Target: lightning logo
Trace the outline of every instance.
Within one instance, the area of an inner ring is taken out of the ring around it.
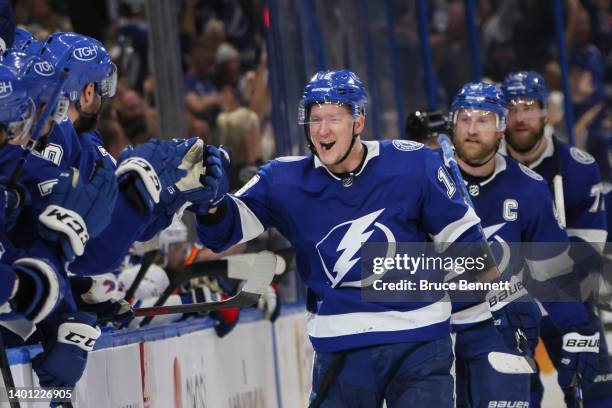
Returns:
[[[321,241],[316,244],[316,248],[324,270],[331,283],[331,287],[342,286],[357,286],[360,281],[352,282],[343,282],[343,280],[360,260],[358,253],[361,249],[361,245],[369,240],[376,230],[380,230],[384,235],[388,243],[396,241],[391,231],[384,225],[375,221],[382,214],[385,209],[381,209],[356,219],[342,223],[332,228]],[[340,231],[348,227],[335,249],[332,244]],[[332,262],[326,262],[330,257],[332,250],[335,261],[330,271],[328,265]],[[326,252],[324,246],[328,249]]]

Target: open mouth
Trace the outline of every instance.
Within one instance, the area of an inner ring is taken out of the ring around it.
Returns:
[[[327,143],[320,143],[323,150],[328,151],[334,146],[336,142],[334,141]]]

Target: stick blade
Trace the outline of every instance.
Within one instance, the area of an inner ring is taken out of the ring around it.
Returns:
[[[500,352],[490,352],[488,355],[488,360],[491,366],[497,371],[504,374],[532,374],[536,372],[536,366],[534,361],[530,357]]]

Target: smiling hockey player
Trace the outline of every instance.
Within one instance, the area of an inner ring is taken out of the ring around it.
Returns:
[[[368,242],[424,242],[430,238],[436,243],[462,241],[484,243],[478,228],[478,219],[457,192],[438,155],[418,143],[402,141],[369,142],[359,139],[365,125],[366,92],[359,78],[350,71],[319,71],[305,87],[299,113],[312,154],[305,157],[283,157],[267,163],[236,195],[226,195],[217,207],[198,217],[198,233],[203,244],[216,251],[253,239],[269,227],[276,227],[291,243],[296,253],[298,270],[309,289],[308,309],[312,314],[308,324],[308,332],[316,354],[313,371],[311,406],[347,406],[378,407],[385,401],[388,407],[424,406],[453,407],[453,382],[450,372],[453,359],[449,334],[450,304],[443,294],[428,302],[371,303],[362,300],[360,265],[361,245]],[[488,265],[477,277],[485,282],[497,278],[495,265]]]

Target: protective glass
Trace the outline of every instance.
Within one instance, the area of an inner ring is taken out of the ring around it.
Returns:
[[[468,109],[461,109],[454,113],[454,125],[456,130],[459,127],[468,129],[472,128],[477,131],[503,131],[505,128],[505,122],[499,118],[497,114],[493,112],[480,110]]]

